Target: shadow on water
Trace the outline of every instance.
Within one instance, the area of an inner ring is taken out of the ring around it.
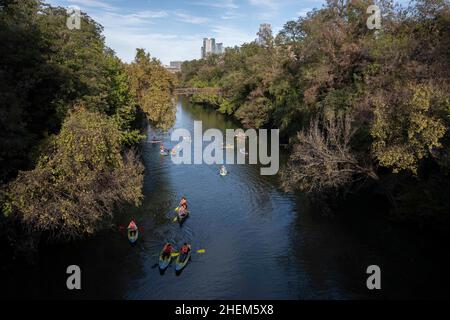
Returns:
[[[161,276],[164,275],[169,267],[163,269],[159,268],[159,273]]]

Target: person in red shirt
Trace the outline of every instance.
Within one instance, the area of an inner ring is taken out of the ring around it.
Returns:
[[[171,244],[170,243],[166,243],[163,249],[163,255],[162,253],[163,258],[164,258],[171,255],[171,254],[173,250],[173,248]]]
[[[181,251],[182,254],[186,254],[191,250],[190,245],[189,245],[185,242],[183,246],[182,246],[180,251]]]
[[[182,217],[187,214],[187,202],[186,197],[183,196],[179,204],[179,210],[178,212],[181,217]]]
[[[130,232],[130,235],[133,236],[135,235],[137,228],[137,226],[133,218],[129,224],[127,228]]]

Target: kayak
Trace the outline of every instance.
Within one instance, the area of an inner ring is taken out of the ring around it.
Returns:
[[[186,254],[181,254],[177,257],[175,266],[175,270],[177,271],[181,271],[187,264],[191,257],[191,250],[188,250],[190,251]]]
[[[163,255],[163,250],[161,250],[159,257],[159,266],[160,270],[165,270],[169,265],[171,261],[172,256],[171,255],[171,254],[164,258],[163,259],[162,253]]]
[[[128,228],[128,238],[130,242],[132,244],[136,242],[138,238],[138,228],[136,227],[134,228]]]
[[[183,223],[187,218],[189,215],[190,211],[187,210],[185,215],[181,216],[183,215],[177,214],[177,219],[180,225],[183,224]]]

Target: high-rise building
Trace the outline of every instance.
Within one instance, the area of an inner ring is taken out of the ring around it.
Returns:
[[[257,42],[262,45],[266,44],[266,39],[270,36],[272,35],[271,24],[265,23],[261,23],[263,24],[260,24],[259,30],[257,34],[258,36]]]
[[[218,54],[222,54],[223,52],[223,43],[218,43],[216,44],[215,53]]]
[[[201,48],[201,57],[204,58],[208,55],[213,54],[219,54],[223,53],[223,44],[221,43],[217,43],[216,45],[215,38],[204,38],[203,41],[203,45]]]

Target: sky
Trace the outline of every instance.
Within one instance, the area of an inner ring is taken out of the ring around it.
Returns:
[[[285,22],[295,19],[313,9],[322,7],[325,0],[152,0],[43,0],[51,5],[67,7],[76,5],[104,27],[104,34],[107,45],[115,51],[119,58],[126,62],[133,60],[136,48],[145,48],[150,55],[159,59],[166,65],[171,61],[199,59],[201,54],[202,39],[206,37],[214,37],[218,43],[222,42],[225,47],[238,45],[252,41],[256,38],[260,23],[271,23],[274,34],[282,28]]]

